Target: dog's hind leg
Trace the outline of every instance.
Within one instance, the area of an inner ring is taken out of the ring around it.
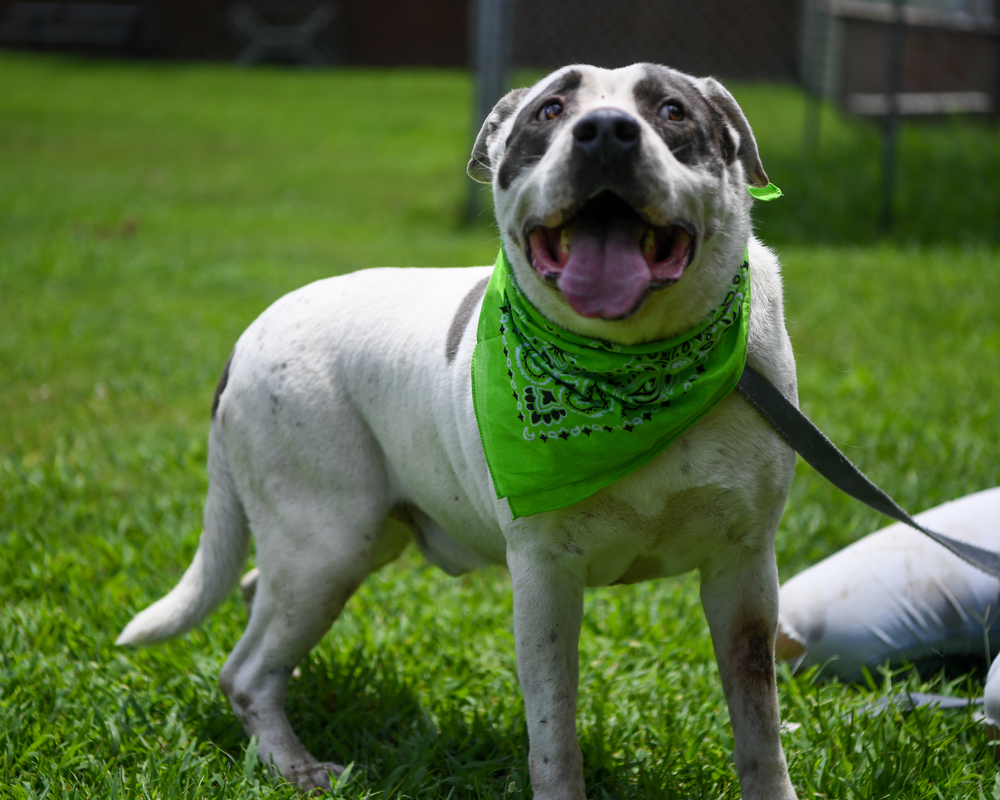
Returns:
[[[249,736],[259,737],[258,754],[263,762],[272,764],[285,778],[305,789],[330,788],[329,770],[337,774],[341,768],[331,763],[321,763],[309,753],[291,728],[284,710],[288,679],[299,662],[322,637],[369,572],[378,544],[381,522],[378,511],[358,496],[337,508],[329,501],[291,495],[273,508],[260,508],[250,517],[257,536],[257,553],[260,566],[247,629],[221,671],[220,684]]]
[[[710,629],[723,687],[729,707],[735,741],[735,763],[741,786],[743,800],[796,800],[780,739],[780,724],[774,664],[774,642],[777,626],[778,598],[778,580],[773,546],[751,547],[736,544],[701,568],[701,598]]]

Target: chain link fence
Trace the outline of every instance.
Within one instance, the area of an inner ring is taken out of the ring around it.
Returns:
[[[569,63],[587,63],[613,68],[641,61],[659,62],[696,75],[711,75],[737,87],[752,82],[800,88],[806,97],[798,131],[788,130],[788,136],[799,135],[805,148],[815,150],[820,143],[823,105],[831,105],[850,116],[872,118],[881,127],[881,221],[885,229],[892,225],[898,118],[937,118],[956,113],[995,116],[1000,108],[1000,30],[994,0],[652,0],[472,0],[472,48],[477,79],[476,131],[517,70],[538,74]],[[786,99],[782,108],[767,108],[767,92],[756,92],[758,119],[787,112]],[[481,197],[472,196],[470,214],[481,206]]]
[[[731,78],[795,81],[799,72],[797,37],[800,26],[800,0],[674,0],[629,0],[614,3],[572,0],[514,0],[513,11],[515,35],[511,62],[519,67],[548,68],[574,62],[591,63],[607,67],[621,67],[641,60],[662,63],[693,74]]]

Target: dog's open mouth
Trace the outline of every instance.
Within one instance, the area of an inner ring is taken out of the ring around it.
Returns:
[[[677,283],[694,257],[696,239],[691,226],[682,222],[660,226],[651,224],[625,201],[605,190],[587,202],[572,216],[554,227],[537,226],[527,232],[527,257],[539,276],[549,284],[558,287],[574,311],[588,318],[623,319],[638,310],[650,291]]]

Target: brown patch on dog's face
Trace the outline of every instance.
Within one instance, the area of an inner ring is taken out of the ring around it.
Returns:
[[[704,169],[715,175],[720,175],[726,163],[731,163],[736,154],[732,135],[718,110],[705,100],[704,95],[691,80],[680,74],[656,65],[645,65],[645,76],[635,84],[633,90],[637,107],[643,117],[664,142],[678,161],[686,166]]]
[[[507,190],[522,171],[531,167],[547,152],[550,142],[557,132],[574,117],[575,96],[582,82],[582,74],[574,69],[559,76],[537,96],[535,100],[522,109],[515,120],[498,173],[498,185],[501,190]],[[552,114],[556,106],[560,107],[558,113]]]

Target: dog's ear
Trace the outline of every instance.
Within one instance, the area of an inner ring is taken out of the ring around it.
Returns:
[[[732,95],[721,83],[711,78],[702,78],[699,82],[706,99],[722,114],[726,122],[732,126],[738,141],[732,143],[730,131],[723,134],[730,140],[724,150],[736,150],[727,154],[727,161],[737,156],[743,164],[749,184],[756,187],[765,187],[770,183],[760,159],[756,142],[749,124],[742,110]]]
[[[492,179],[492,166],[488,152],[498,130],[502,124],[515,110],[521,98],[528,90],[524,88],[520,88],[511,91],[499,100],[485,121],[476,139],[467,169],[468,175],[474,180],[481,183],[490,183]]]

